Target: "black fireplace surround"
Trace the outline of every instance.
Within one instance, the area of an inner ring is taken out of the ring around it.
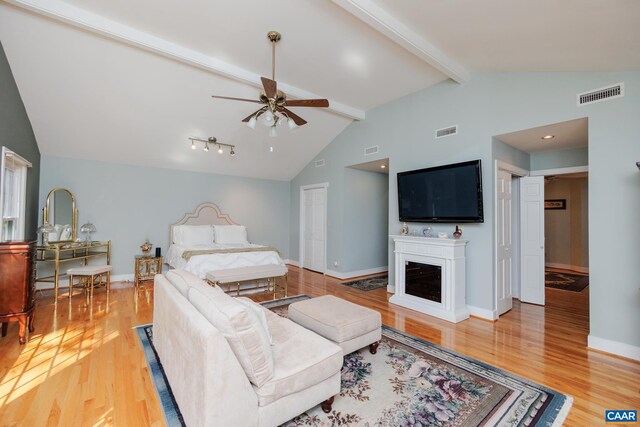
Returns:
[[[405,261],[405,292],[406,294],[425,299],[438,303],[442,303],[442,267],[440,266],[419,263],[411,261]]]

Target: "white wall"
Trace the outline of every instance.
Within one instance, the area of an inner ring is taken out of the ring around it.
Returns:
[[[336,225],[336,233],[329,233],[328,260],[348,250],[358,250],[359,243],[355,241],[341,243],[335,234],[342,232],[341,216],[343,196],[340,184],[344,181],[343,166],[374,160],[363,156],[364,147],[380,145],[379,158],[390,158],[389,233],[395,233],[399,230],[396,181],[396,172],[481,158],[483,170],[485,224],[465,224],[464,237],[470,240],[467,250],[467,304],[489,310],[494,310],[493,235],[493,136],[511,132],[584,117],[589,118],[589,168],[590,172],[589,205],[590,214],[591,336],[640,348],[640,334],[636,333],[640,320],[640,266],[636,239],[627,236],[640,236],[640,175],[634,163],[640,158],[640,72],[564,73],[475,73],[466,85],[445,82],[367,112],[367,120],[353,123],[316,157],[326,159],[326,168],[313,168],[313,161],[291,183],[292,206],[299,206],[298,193],[300,185],[329,181],[331,185],[329,196],[329,223]],[[581,107],[576,107],[576,94],[625,81],[625,97]],[[295,257],[298,252],[298,211],[291,211],[291,254]],[[434,130],[455,124],[459,126],[459,135],[435,140]],[[434,225],[436,231],[453,231],[451,225]],[[393,248],[389,245],[388,256],[392,262]]]

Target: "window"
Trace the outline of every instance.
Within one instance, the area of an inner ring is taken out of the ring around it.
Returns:
[[[0,240],[23,240],[25,235],[25,219],[26,197],[27,168],[31,167],[31,163],[5,147],[2,147],[2,156],[0,160],[0,212],[2,215],[2,227],[0,230]]]

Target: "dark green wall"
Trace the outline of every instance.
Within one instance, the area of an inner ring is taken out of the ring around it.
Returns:
[[[30,240],[37,238],[38,216],[38,205],[40,170],[40,154],[33,130],[12,73],[2,45],[0,42],[0,146],[5,146],[32,163],[32,167],[28,169],[27,184],[26,223],[25,237]]]

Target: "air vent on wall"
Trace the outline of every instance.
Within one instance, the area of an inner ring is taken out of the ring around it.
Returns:
[[[436,138],[440,138],[457,134],[457,125],[453,125],[448,127],[436,130],[435,134]]]
[[[377,145],[375,146],[369,147],[364,149],[364,155],[366,156],[374,154],[377,154],[379,151],[379,146]]]
[[[587,92],[582,93],[577,95],[577,106],[581,106],[624,96],[624,83],[621,83],[608,87],[594,90]]]
[[[321,160],[316,160],[315,163],[315,167],[320,167],[325,165],[325,159],[319,159]]]

